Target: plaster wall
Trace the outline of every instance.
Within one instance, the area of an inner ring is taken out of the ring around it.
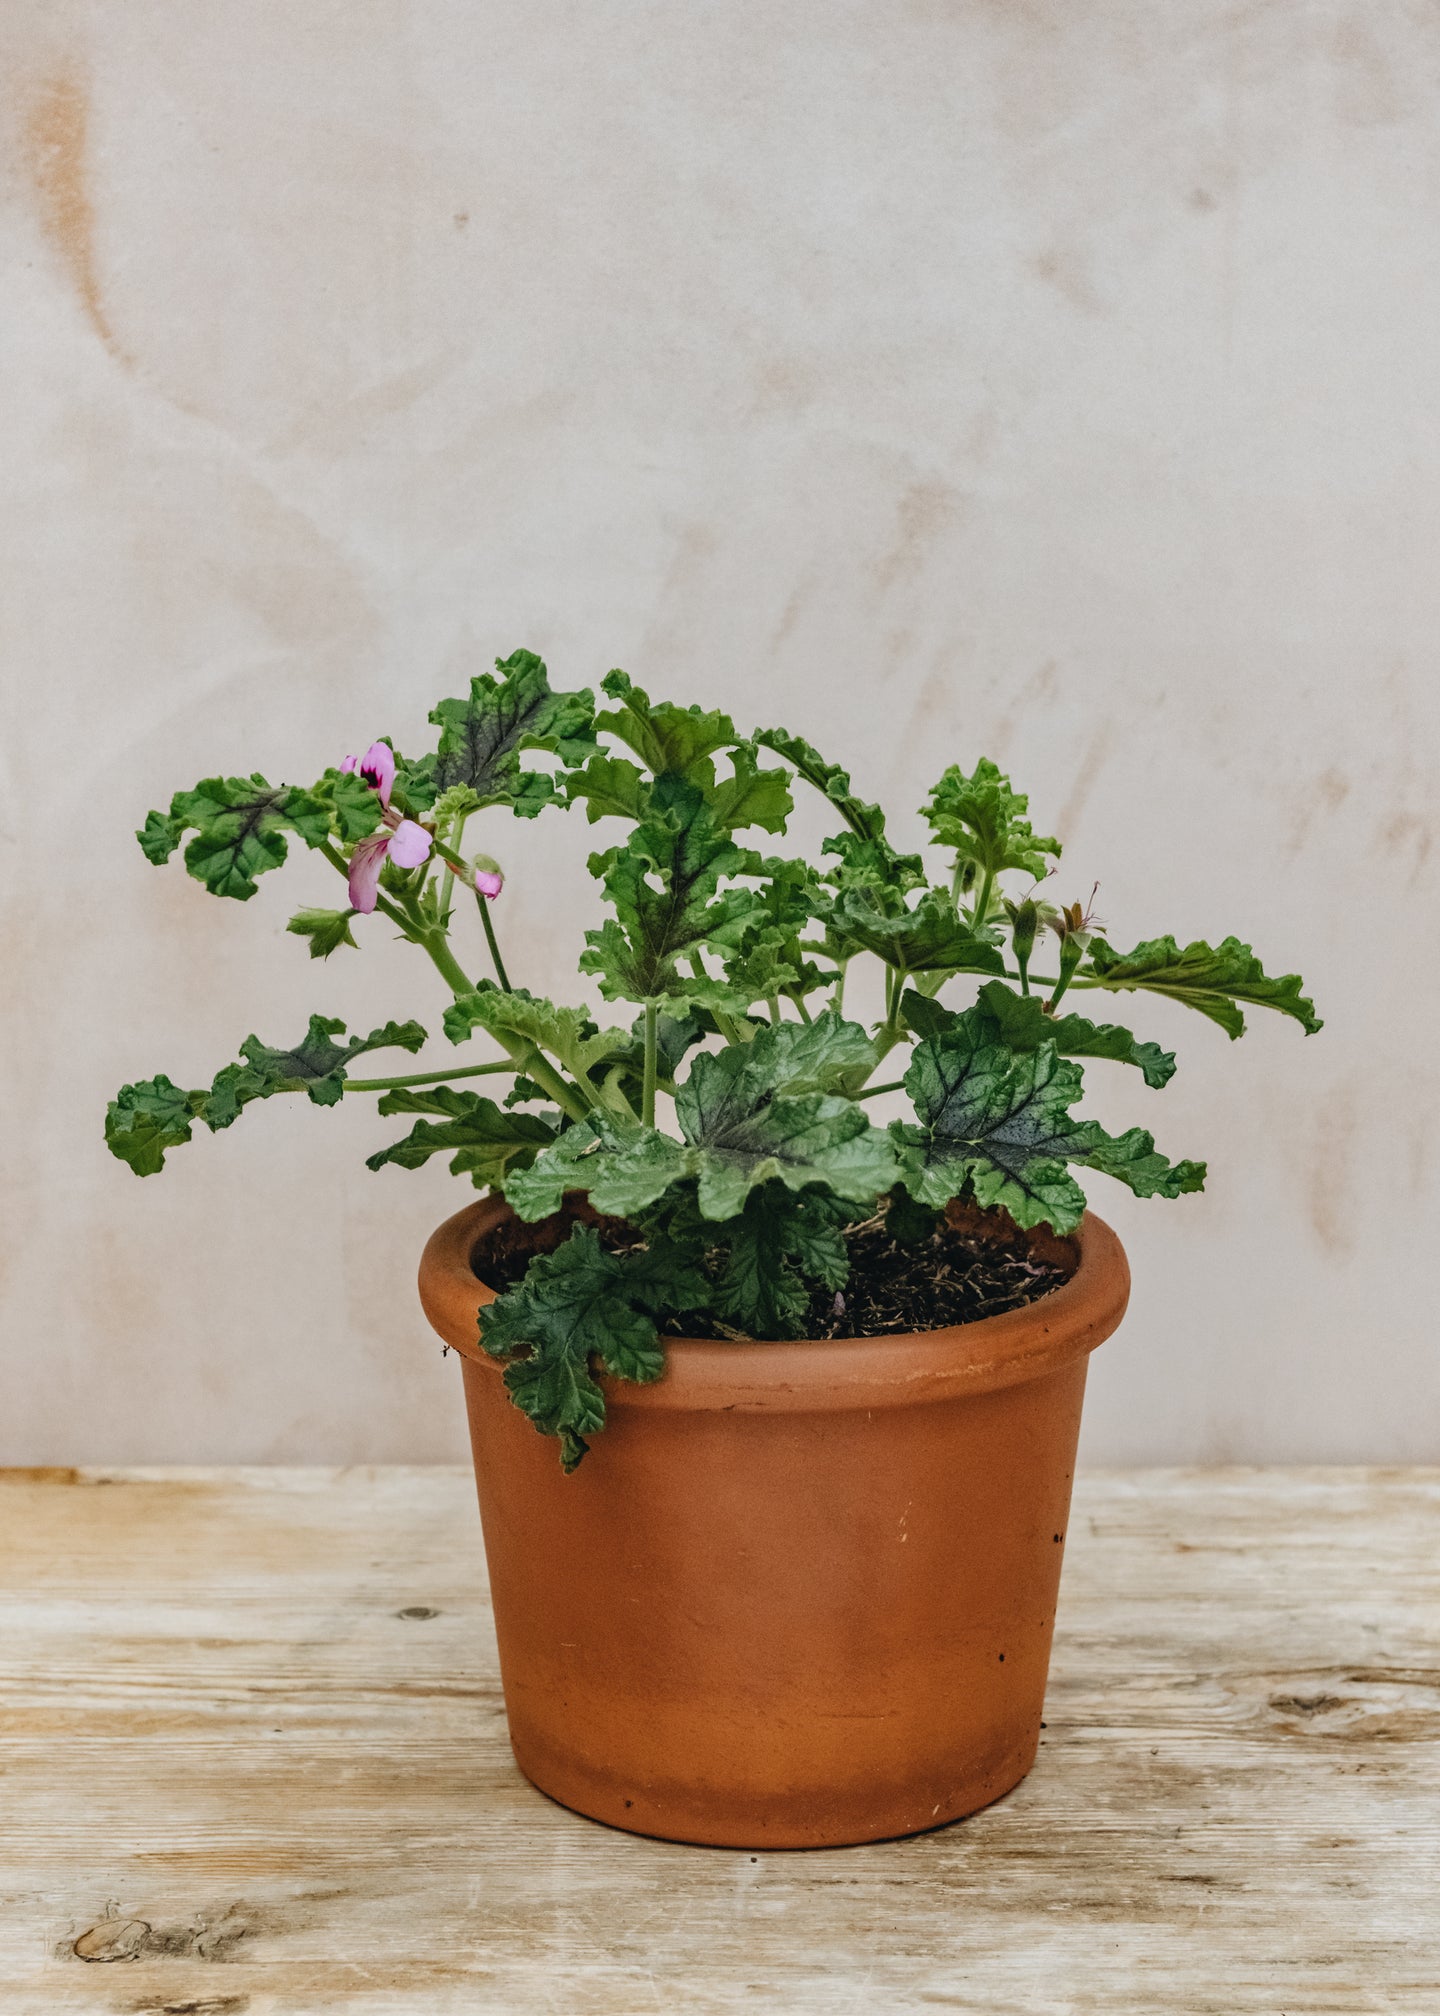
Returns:
[[[366,1172],[387,1123],[278,1100],[142,1184],[103,1151],[99,1118],[119,1083],[156,1072],[204,1083],[248,1031],[286,1041],[315,1009],[360,1025],[441,1005],[382,926],[322,966],[283,927],[295,907],[333,900],[328,869],[302,853],[243,907],[147,865],[129,836],[151,804],[221,768],[303,779],[380,731],[416,743],[430,703],[496,655],[526,643],[569,685],[620,664],[653,690],[804,729],[919,836],[911,810],[946,762],[995,756],[1067,842],[1064,896],[1090,891],[1121,944],[1158,932],[1251,938],[1272,970],[1303,969],[1329,1025],[1316,1040],[1261,1014],[1242,1043],[1163,1003],[1136,1012],[1182,1061],[1164,1095],[1093,1069],[1096,1111],[1212,1162],[1207,1194],[1169,1205],[1098,1195],[1133,1256],[1132,1315],[1094,1363],[1085,1448],[1092,1461],[1436,1460],[1440,1449],[1435,1309],[1439,428],[1440,15],[1409,0],[970,0],[693,7],[666,0],[348,0],[345,6],[12,0],[4,10],[0,350],[4,877],[0,1458],[10,1462],[443,1459],[464,1455],[458,1380],[418,1316],[412,1272],[426,1230],[461,1198],[444,1170]],[[579,931],[596,917],[581,820],[494,818],[482,835],[510,870],[500,915],[513,968],[535,989],[569,994]]]

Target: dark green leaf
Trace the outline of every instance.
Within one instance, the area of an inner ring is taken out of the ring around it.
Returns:
[[[1138,1128],[1115,1140],[1096,1123],[1076,1121],[1068,1113],[1083,1089],[1081,1067],[1059,1058],[1052,1042],[1020,1055],[990,1039],[984,1012],[969,1011],[916,1049],[905,1083],[917,1110],[919,1126],[897,1121],[891,1128],[911,1196],[936,1210],[963,1191],[982,1206],[1002,1206],[1021,1227],[1048,1221],[1058,1233],[1073,1229],[1083,1214],[1086,1199],[1065,1164],[1087,1164],[1128,1183],[1140,1195],[1177,1195],[1202,1185],[1203,1164],[1170,1164],[1154,1150],[1152,1138]]]
[[[859,890],[841,895],[825,912],[826,929],[845,955],[857,948],[872,951],[889,965],[911,973],[938,972],[1003,973],[1005,961],[998,947],[974,932],[959,919],[945,894],[931,889],[911,908],[891,915],[874,904]]]
[[[835,1291],[848,1280],[849,1262],[842,1228],[854,1214],[836,1200],[814,1190],[795,1195],[777,1184],[757,1189],[748,1198],[742,1215],[720,1228],[720,1243],[725,1256],[717,1281],[716,1305],[720,1314],[751,1337],[764,1340],[802,1335],[813,1282]]]
[[[932,791],[923,812],[938,844],[954,849],[960,862],[973,862],[982,874],[994,875],[1010,870],[1021,870],[1038,879],[1049,873],[1046,857],[1060,858],[1060,843],[1052,837],[1035,835],[1027,819],[1028,796],[1014,791],[1008,778],[994,763],[982,757],[969,777],[953,764]]]
[[[365,1038],[355,1037],[343,1046],[332,1040],[345,1031],[344,1021],[312,1015],[306,1035],[298,1045],[288,1050],[263,1045],[253,1034],[240,1046],[243,1063],[226,1066],[216,1077],[209,1093],[205,1095],[202,1116],[213,1132],[229,1126],[249,1103],[278,1094],[303,1090],[313,1104],[332,1106],[342,1098],[347,1069],[360,1056],[382,1048],[399,1048],[414,1054],[426,1041],[426,1032],[417,1022],[388,1023]]]
[[[448,1086],[425,1088],[397,1088],[382,1096],[377,1109],[382,1116],[405,1113],[443,1116],[436,1122],[419,1118],[407,1136],[367,1158],[367,1167],[375,1171],[390,1163],[408,1169],[419,1167],[437,1152],[451,1153],[450,1173],[470,1175],[477,1189],[499,1186],[510,1169],[525,1166],[557,1136],[554,1118],[503,1110],[487,1097]]]
[[[352,910],[337,911],[318,909],[306,909],[295,914],[286,927],[288,932],[308,938],[311,958],[327,958],[342,945],[356,947],[356,941],[350,929],[350,919],[359,913]]]
[[[597,975],[603,995],[638,1002],[667,999],[677,1008],[692,1000],[725,1007],[724,989],[681,971],[677,962],[728,932],[732,934],[753,908],[754,895],[741,889],[718,894],[720,881],[752,872],[756,859],[715,826],[700,789],[668,773],[655,783],[646,819],[634,829],[624,846],[592,858],[591,869],[602,877],[605,894],[618,913],[599,930],[588,932],[580,969]]]
[[[1175,1057],[1152,1042],[1143,1042],[1119,1025],[1095,1024],[1079,1014],[1047,1015],[1039,997],[1019,995],[1001,982],[991,981],[982,986],[973,1011],[977,1030],[985,1040],[992,1040],[1017,1053],[1033,1051],[1044,1042],[1052,1042],[1061,1057],[1094,1057],[1131,1064],[1140,1069],[1148,1086],[1163,1088],[1175,1071]],[[906,1023],[918,1037],[926,1038],[951,1025],[957,1017],[923,995],[907,989],[902,1005]]]
[[[605,1405],[591,1365],[642,1383],[660,1377],[664,1361],[652,1313],[657,1305],[678,1308],[695,1305],[706,1293],[705,1281],[677,1259],[667,1268],[665,1255],[617,1256],[604,1250],[594,1229],[577,1224],[569,1241],[552,1253],[532,1260],[523,1281],[480,1311],[480,1342],[489,1355],[506,1361],[505,1382],[517,1404],[541,1431],[561,1438],[563,1467],[570,1472],[587,1452],[585,1438],[604,1426]]]
[[[166,860],[185,831],[195,829],[184,856],[187,871],[215,894],[243,901],[254,895],[257,875],[283,865],[288,851],[283,829],[294,831],[311,846],[321,846],[330,835],[330,809],[311,794],[291,787],[271,787],[258,772],[248,778],[211,778],[173,797],[168,818],[152,811],[138,837],[147,857],[157,864]]]
[[[1229,936],[1216,949],[1199,940],[1181,949],[1171,935],[1143,942],[1127,954],[1118,953],[1103,939],[1094,939],[1089,948],[1089,964],[1074,984],[1115,990],[1140,989],[1180,1001],[1215,1021],[1234,1039],[1243,1033],[1245,1025],[1239,1003],[1272,1008],[1297,1020],[1308,1035],[1324,1026],[1301,991],[1304,982],[1295,974],[1269,978],[1249,946]]]
[[[557,752],[567,765],[581,761],[594,746],[593,697],[588,691],[557,694],[551,690],[544,661],[523,649],[497,664],[498,680],[487,673],[472,679],[468,698],[441,701],[428,717],[441,731],[438,749],[429,772],[437,795],[462,784],[472,790],[481,805],[505,804],[524,816],[531,816],[548,802],[562,802],[548,774],[523,769],[518,759],[523,750]]]
[[[883,836],[885,825],[884,815],[877,805],[864,803],[852,794],[849,774],[839,766],[827,763],[808,742],[782,728],[760,730],[751,738],[754,744],[767,748],[792,764],[802,777],[837,806],[850,829],[862,838],[878,839]]]
[[[112,1153],[129,1164],[138,1176],[158,1173],[163,1166],[165,1150],[189,1142],[196,1113],[195,1095],[182,1090],[162,1074],[151,1080],[124,1086],[108,1107],[105,1124],[105,1140]]]

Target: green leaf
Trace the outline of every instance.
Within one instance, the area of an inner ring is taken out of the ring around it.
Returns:
[[[162,1074],[150,1080],[124,1086],[106,1110],[105,1141],[111,1152],[129,1165],[139,1177],[159,1172],[163,1166],[165,1150],[189,1142],[196,1113],[195,1095],[182,1090]]]
[[[135,836],[147,858],[153,865],[162,865],[167,862],[182,838],[186,827],[184,822],[153,810],[148,813],[145,826],[137,831]]]
[[[214,778],[202,781],[191,791],[174,794],[168,817],[152,811],[137,836],[148,859],[158,864],[166,860],[186,831],[196,832],[184,855],[186,870],[215,894],[243,901],[254,895],[257,875],[281,866],[288,855],[284,829],[294,831],[311,846],[321,846],[330,836],[330,810],[310,793],[289,787],[273,787],[257,772],[249,778]]]
[[[555,1057],[576,1078],[584,1082],[606,1059],[625,1053],[631,1041],[628,1031],[615,1027],[600,1029],[582,1010],[558,1006],[521,988],[506,992],[487,980],[472,993],[458,997],[443,1013],[443,1029],[453,1043],[464,1041],[476,1026],[497,1037],[518,1038]]]
[[[587,1194],[593,1207],[604,1215],[633,1220],[694,1172],[695,1158],[683,1145],[655,1129],[621,1122],[598,1112],[585,1121],[569,1128],[527,1168],[515,1171],[505,1182],[505,1195],[520,1218],[533,1222],[554,1214],[570,1193]]]
[[[786,771],[758,769],[753,743],[741,743],[731,749],[732,776],[717,783],[706,793],[711,815],[717,828],[732,831],[758,826],[772,833],[783,833],[793,805]]]
[[[723,1227],[721,1237],[726,1257],[717,1281],[716,1302],[719,1314],[756,1339],[779,1339],[803,1334],[813,1281],[830,1290],[840,1289],[848,1278],[849,1262],[842,1229],[854,1214],[838,1201],[812,1190],[795,1196],[776,1184],[752,1191],[742,1216]]]
[[[837,806],[850,829],[862,838],[881,839],[885,828],[884,815],[877,805],[864,803],[852,794],[849,773],[839,766],[830,764],[805,740],[782,728],[757,730],[751,740],[756,745],[767,748],[792,764],[801,776]]]
[[[627,744],[655,777],[668,773],[686,778],[704,789],[713,783],[713,769],[708,759],[714,752],[732,747],[737,741],[733,720],[722,712],[704,712],[697,707],[683,708],[664,702],[653,704],[623,671],[613,670],[600,682],[606,694],[620,703],[616,710],[596,717],[595,729],[608,731]]]
[[[698,1207],[707,1218],[726,1219],[739,1214],[751,1189],[775,1180],[794,1190],[821,1183],[848,1200],[870,1201],[893,1185],[896,1170],[889,1142],[853,1100],[807,1088],[842,1081],[858,1060],[865,1033],[829,1014],[811,1025],[791,1024],[759,1030],[750,1044],[698,1056],[675,1097],[675,1112],[698,1183]]]
[[[603,1214],[634,1220],[679,1185],[695,1180],[699,1212],[716,1221],[739,1215],[751,1190],[772,1183],[793,1191],[820,1184],[847,1198],[869,1203],[897,1180],[889,1139],[851,1098],[834,1095],[874,1069],[875,1051],[863,1029],[829,1012],[810,1023],[760,1027],[750,1043],[698,1056],[674,1100],[682,1140],[599,1113],[563,1134],[533,1165],[507,1179],[506,1194],[519,1216],[532,1221],[556,1212],[567,1193],[582,1191]]]
[[[359,913],[349,909],[342,911],[308,909],[297,912],[289,921],[286,931],[308,938],[311,958],[327,958],[342,945],[356,947],[356,941],[350,929],[350,919]]]
[[[312,796],[329,810],[333,831],[342,844],[349,845],[368,836],[380,825],[383,810],[378,792],[372,789],[357,771],[346,772],[331,766],[313,788]]]
[[[593,1228],[577,1224],[568,1242],[554,1252],[532,1260],[523,1281],[480,1311],[480,1342],[489,1355],[507,1361],[504,1377],[513,1399],[542,1432],[560,1437],[564,1470],[571,1472],[587,1451],[586,1437],[604,1426],[605,1402],[591,1366],[642,1383],[659,1378],[665,1364],[652,1313],[659,1306],[676,1309],[697,1305],[707,1294],[705,1281],[679,1258],[662,1252],[632,1257],[607,1253]]]
[[[1001,982],[991,981],[982,986],[972,1013],[985,1040],[992,1040],[1017,1053],[1033,1051],[1044,1042],[1052,1042],[1061,1057],[1094,1057],[1135,1065],[1152,1088],[1162,1088],[1175,1071],[1175,1057],[1152,1042],[1143,1042],[1119,1025],[1097,1024],[1078,1014],[1048,1016],[1039,997],[1019,995]],[[957,1018],[923,995],[907,989],[902,1006],[907,1025],[921,1039],[937,1034]]]
[[[1060,1058],[1052,1041],[1020,1055],[991,1039],[985,1013],[971,1010],[917,1048],[905,1081],[920,1123],[893,1122],[892,1135],[901,1161],[905,1187],[918,1202],[937,1210],[963,1191],[982,1206],[1000,1206],[1023,1228],[1047,1221],[1061,1234],[1077,1225],[1085,1209],[1085,1195],[1066,1168],[1067,1162],[1092,1166],[1129,1184],[1137,1195],[1175,1195],[1201,1187],[1205,1169],[1198,1163],[1169,1164],[1142,1129],[1115,1139],[1094,1122],[1075,1121],[1068,1111],[1082,1093],[1081,1067]]]
[[[381,1116],[408,1113],[443,1116],[436,1122],[419,1118],[407,1136],[367,1158],[367,1167],[375,1171],[389,1164],[408,1169],[419,1167],[437,1152],[451,1152],[450,1173],[470,1175],[477,1189],[499,1186],[512,1168],[523,1167],[556,1138],[555,1118],[503,1110],[492,1099],[446,1085],[422,1089],[396,1088],[382,1096],[377,1107]]]
[[[827,871],[828,878],[841,893],[852,890],[881,891],[898,898],[927,885],[928,879],[921,856],[899,854],[884,838],[866,837],[848,832],[826,838],[822,844],[822,854],[838,858],[839,868]]]
[[[442,732],[429,772],[435,793],[442,794],[459,785],[468,786],[482,806],[505,804],[522,816],[534,816],[546,802],[569,802],[558,795],[549,774],[523,769],[518,759],[523,750],[541,750],[559,754],[566,765],[582,761],[594,745],[593,696],[587,691],[553,693],[543,660],[524,649],[497,663],[498,680],[487,673],[472,679],[468,698],[442,700],[428,717]]]
[[[1055,837],[1035,835],[1027,819],[1028,797],[1013,790],[1009,779],[994,763],[982,757],[969,777],[952,764],[933,789],[922,811],[938,844],[954,849],[960,862],[973,862],[980,873],[993,876],[1008,870],[1020,870],[1040,880],[1049,872],[1046,857],[1060,858],[1061,848]]]
[[[312,1014],[306,1036],[292,1049],[278,1049],[263,1044],[252,1034],[240,1046],[243,1064],[233,1064],[221,1070],[205,1098],[201,1116],[213,1132],[230,1126],[248,1103],[278,1094],[303,1090],[313,1105],[331,1106],[342,1098],[347,1070],[358,1057],[378,1049],[400,1048],[413,1054],[423,1046],[427,1033],[417,1022],[389,1022],[366,1037],[353,1037],[343,1046],[332,1040],[346,1031],[344,1021]]]
[[[1301,991],[1303,982],[1297,973],[1270,979],[1248,945],[1231,936],[1215,948],[1198,940],[1181,949],[1171,935],[1141,943],[1128,953],[1118,953],[1101,937],[1089,946],[1089,963],[1073,984],[1114,990],[1138,989],[1167,996],[1195,1009],[1220,1025],[1234,1040],[1244,1032],[1245,1022],[1238,1003],[1272,1008],[1297,1020],[1308,1035],[1324,1026]]]
[[[956,914],[946,894],[929,889],[913,907],[890,915],[857,890],[842,894],[825,910],[826,929],[845,954],[857,948],[873,952],[889,965],[911,973],[934,972],[1003,973],[1005,964],[1000,948],[971,930]]]
[[[637,822],[644,818],[649,802],[650,787],[641,770],[627,759],[595,752],[581,768],[567,772],[563,783],[571,801],[585,800],[588,820],[593,824],[603,816],[618,816]]]
[[[668,773],[656,780],[645,820],[635,828],[624,845],[592,858],[590,865],[618,914],[599,930],[587,932],[587,947],[579,962],[582,971],[596,974],[605,998],[643,1002],[666,999],[679,1008],[690,1000],[725,1007],[725,990],[679,970],[678,961],[737,928],[754,907],[753,893],[741,889],[717,894],[721,880],[752,872],[756,858],[716,828],[700,788]]]

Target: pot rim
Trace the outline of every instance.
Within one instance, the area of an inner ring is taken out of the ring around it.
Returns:
[[[1020,1309],[930,1331],[863,1338],[756,1343],[665,1337],[666,1368],[659,1381],[644,1385],[600,1375],[608,1407],[751,1412],[833,1411],[924,1403],[1012,1386],[1051,1373],[1093,1350],[1117,1328],[1128,1302],[1130,1277],[1124,1249],[1110,1225],[1088,1211],[1074,1235],[1080,1258],[1074,1274],[1058,1288]],[[471,1257],[480,1238],[513,1212],[502,1197],[475,1201],[442,1223],[426,1243],[419,1270],[420,1300],[430,1324],[450,1348],[499,1377],[502,1367],[479,1346],[477,1313],[497,1295],[474,1271]]]

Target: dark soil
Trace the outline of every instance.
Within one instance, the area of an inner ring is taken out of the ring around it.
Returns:
[[[1056,1289],[1073,1274],[1079,1258],[1075,1244],[1041,1229],[1024,1233],[1002,1212],[955,1204],[934,1234],[921,1242],[901,1245],[887,1230],[883,1213],[849,1227],[845,1235],[850,1257],[850,1279],[841,1295],[818,1290],[812,1297],[805,1334],[809,1340],[913,1333],[970,1322],[1025,1306]],[[597,1225],[603,1243],[612,1251],[631,1250],[642,1243],[630,1225],[577,1210],[533,1226],[509,1220],[480,1244],[472,1258],[476,1273],[498,1290],[518,1283],[535,1253],[554,1250],[568,1235],[577,1216]],[[661,1326],[672,1335],[739,1338],[742,1333],[691,1313]]]

